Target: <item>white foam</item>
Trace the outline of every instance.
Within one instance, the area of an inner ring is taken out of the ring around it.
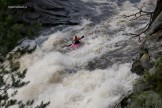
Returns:
[[[42,100],[45,101],[51,100],[50,108],[77,108],[75,107],[82,108],[99,108],[99,107],[103,108],[111,104],[119,98],[120,98],[121,94],[123,94],[132,89],[132,82],[137,76],[132,74],[129,70],[131,64],[114,65],[110,68],[103,70],[97,70],[90,72],[92,71],[82,70],[75,72],[77,73],[69,74],[65,69],[64,71],[64,66],[51,64],[53,60],[47,62],[43,61],[38,62],[37,64],[32,66],[28,72],[26,79],[30,80],[31,81],[30,86],[26,86],[22,91],[19,91],[20,94],[19,97],[25,96],[24,100],[36,98],[37,100],[36,104],[40,103]],[[48,66],[43,66],[43,64],[41,63],[43,63]]]

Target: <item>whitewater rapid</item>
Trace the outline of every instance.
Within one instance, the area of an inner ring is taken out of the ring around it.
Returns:
[[[111,108],[114,103],[120,99],[122,95],[128,93],[132,88],[133,83],[138,76],[130,71],[132,59],[137,53],[139,44],[138,39],[132,39],[131,36],[125,36],[124,33],[134,32],[138,29],[144,27],[149,19],[148,17],[144,17],[136,22],[130,21],[126,18],[121,17],[124,14],[131,14],[138,11],[135,7],[137,5],[141,7],[146,6],[147,11],[155,3],[150,0],[143,0],[138,3],[132,3],[128,1],[122,2],[120,6],[118,5],[116,1],[108,0],[82,0],[83,3],[95,4],[96,7],[89,7],[96,11],[96,17],[103,18],[101,14],[105,13],[105,8],[103,9],[102,5],[113,8],[114,13],[112,16],[108,16],[101,21],[95,22],[91,21],[91,18],[87,19],[83,19],[81,24],[76,26],[68,27],[61,31],[57,31],[47,36],[40,36],[37,40],[45,39],[45,41],[37,46],[36,50],[31,54],[27,54],[20,58],[21,69],[29,68],[28,69],[26,76],[24,80],[27,81],[31,81],[28,85],[20,89],[16,98],[26,101],[31,99],[35,99],[35,105],[39,104],[42,101],[46,102],[50,101],[49,108]],[[83,36],[84,34],[85,38],[81,41],[85,44],[76,50],[72,50],[67,46],[72,39],[74,35]],[[92,70],[91,65],[93,64],[94,68]],[[105,60],[105,62],[101,62]],[[102,68],[100,67],[105,66]]]

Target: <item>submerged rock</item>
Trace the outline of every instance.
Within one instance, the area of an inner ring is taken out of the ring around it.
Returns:
[[[95,70],[96,68],[100,69],[104,69],[107,68],[107,67],[112,65],[113,63],[109,60],[106,58],[99,58],[101,59],[96,59],[87,63],[89,64],[85,67],[89,70]]]

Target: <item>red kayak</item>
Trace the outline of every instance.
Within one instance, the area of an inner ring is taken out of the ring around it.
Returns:
[[[73,43],[70,47],[70,48],[75,49],[79,48],[81,45],[82,44],[75,44]]]
[[[82,38],[77,38],[77,36],[74,37],[76,38],[75,42],[70,45],[69,45],[71,49],[75,49],[79,48],[82,44],[81,44],[80,40],[84,38],[84,36],[80,37]],[[78,41],[78,43],[74,43],[77,41]]]

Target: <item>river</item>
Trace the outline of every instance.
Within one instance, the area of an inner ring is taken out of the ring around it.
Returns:
[[[50,34],[46,35],[41,35],[37,39],[33,40],[38,44],[36,49],[33,53],[24,55],[20,59],[21,69],[29,68],[28,69],[26,76],[24,80],[27,81],[31,81],[28,85],[20,89],[16,98],[21,99],[24,101],[31,99],[35,99],[35,105],[39,104],[42,101],[46,102],[50,101],[49,108],[112,108],[115,103],[125,94],[132,90],[132,86],[135,80],[138,76],[130,71],[132,60],[139,53],[138,47],[140,43],[138,38],[133,38],[130,36],[125,35],[125,33],[132,33],[137,32],[138,29],[142,28],[146,25],[149,20],[149,16],[145,16],[135,21],[131,21],[127,18],[125,18],[121,15],[125,14],[129,15],[133,13],[138,12],[137,6],[144,9],[148,11],[153,9],[154,2],[151,0],[132,0],[128,1],[124,0],[69,0],[69,2],[74,7],[70,7],[80,10],[70,14],[77,17],[73,17],[73,20],[80,21],[79,25],[65,27],[61,30],[54,28],[49,29],[54,31]],[[82,46],[75,50],[70,49],[67,45],[71,43],[74,35],[82,36],[83,35],[86,37],[82,39]],[[62,0],[60,0],[60,2],[65,2]],[[79,13],[79,17],[77,16]]]

